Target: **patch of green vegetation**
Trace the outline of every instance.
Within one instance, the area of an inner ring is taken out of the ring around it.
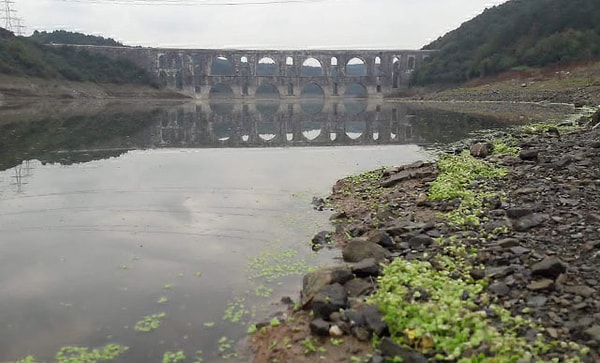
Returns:
[[[519,153],[519,148],[512,144],[514,143],[507,140],[494,140],[493,143],[493,153],[496,154],[511,154],[515,156]]]
[[[380,187],[378,182],[381,178],[386,168],[381,168],[371,171],[365,172],[360,174],[349,176],[343,179],[344,181],[344,188],[342,191],[342,195],[349,196],[355,195],[365,199],[377,199],[383,193],[384,189]]]
[[[247,334],[250,335],[251,335],[257,332],[257,325],[255,324],[250,324],[247,330]]]
[[[539,328],[533,323],[520,316],[512,316],[509,311],[495,304],[490,305],[492,311],[501,321],[500,325],[493,324],[481,307],[492,299],[484,292],[486,281],[474,281],[468,274],[468,266],[449,256],[438,256],[436,269],[427,261],[396,259],[389,266],[385,267],[383,276],[379,278],[379,290],[372,296],[372,301],[378,305],[388,325],[393,339],[401,344],[407,345],[422,352],[433,354],[437,361],[453,361],[461,363],[489,363],[516,362],[520,360],[543,362],[542,355],[554,347],[554,343],[546,341],[539,333],[534,344],[518,334],[525,328]],[[572,349],[562,362],[580,362],[578,346],[572,345]],[[462,272],[460,279],[452,276],[452,272]]]
[[[302,275],[314,269],[314,267],[310,266],[306,260],[298,257],[298,251],[291,249],[284,250],[275,247],[263,251],[256,257],[250,260],[248,267],[250,279],[264,279],[268,284],[280,278],[295,275]]]
[[[218,349],[220,356],[224,359],[230,359],[236,357],[237,357],[237,353],[233,350],[234,340],[231,339],[224,336],[219,339],[218,344],[219,344]]]
[[[246,303],[245,298],[238,297],[228,303],[223,319],[223,320],[228,321],[233,323],[237,323],[241,321],[244,317],[250,314],[250,311],[246,309]]]
[[[142,84],[158,87],[149,73],[132,62],[123,58],[117,59],[111,59],[105,56],[91,52],[83,47],[55,46],[47,46],[23,37],[16,37],[13,33],[0,28],[0,73],[16,76],[26,76],[50,79],[64,79],[72,81],[123,84]]]
[[[268,297],[272,295],[273,289],[271,288],[269,288],[262,284],[261,284],[255,288],[255,295],[257,296],[264,297]]]
[[[198,350],[195,352],[194,361],[193,363],[203,363],[204,361],[203,355],[203,351],[202,350]]]
[[[317,340],[311,337],[306,337],[301,343],[304,348],[304,354],[307,355],[319,352],[322,353],[326,352],[326,348],[323,347],[318,344]]]
[[[168,298],[165,296],[161,296],[157,301],[157,303],[162,304],[166,304],[164,303],[168,302]]]
[[[208,328],[211,328],[215,326],[215,322],[205,322],[203,325]]]
[[[486,180],[503,177],[507,174],[507,170],[496,166],[488,162],[470,156],[469,151],[465,151],[459,155],[449,155],[442,158],[438,161],[439,175],[432,183],[429,190],[429,199],[435,201],[450,201],[460,199],[460,206],[444,215],[451,225],[464,227],[480,225],[483,212],[483,203],[485,199],[494,197],[495,193],[484,190]]]
[[[183,351],[178,351],[176,352],[166,352],[163,354],[162,363],[175,363],[180,362],[186,359],[186,357]]]
[[[89,350],[91,349],[85,347],[67,346],[62,348],[56,353],[55,358],[57,363],[93,363],[101,361],[110,361],[115,359],[120,355],[127,351],[128,347],[116,344],[108,344],[102,348]],[[42,363],[37,361],[34,356],[30,355],[22,359],[16,361],[8,362],[6,363]]]
[[[133,330],[140,332],[149,332],[156,329],[160,326],[160,321],[165,318],[166,314],[164,312],[155,314],[144,317],[144,318],[136,323]]]
[[[272,327],[276,327],[281,325],[281,324],[280,320],[276,317],[275,317],[271,319],[270,324]]]
[[[330,338],[330,343],[335,346],[339,346],[339,345],[343,344],[344,340],[345,339],[339,338],[332,338],[334,337]]]

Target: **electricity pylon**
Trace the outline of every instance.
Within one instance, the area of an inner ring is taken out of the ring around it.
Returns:
[[[12,8],[12,4],[15,2],[11,0],[1,0],[3,4],[0,4],[0,20],[4,20],[4,28],[18,35],[21,35],[23,27],[21,24],[21,19],[15,16],[16,10]]]

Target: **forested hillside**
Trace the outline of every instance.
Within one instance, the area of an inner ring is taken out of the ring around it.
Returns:
[[[22,37],[17,37],[12,33],[0,27],[0,73],[15,76],[26,76],[50,79],[64,79],[72,81],[87,81],[100,83],[135,84],[153,85],[153,78],[144,70],[127,60],[113,60],[97,54],[93,54],[86,50],[73,47],[53,47],[44,45]]]
[[[595,60],[600,58],[600,0],[511,0],[505,3],[486,10],[481,14],[423,48],[424,49],[438,49],[439,53],[414,74],[413,83],[421,85],[435,83],[457,83],[478,77],[492,75],[515,68],[537,67]]]
[[[49,33],[45,31],[40,32],[36,30],[29,38],[34,41],[43,44],[65,44],[88,45],[111,46],[124,46],[122,43],[118,42],[111,38],[107,38],[62,30],[57,30]]]

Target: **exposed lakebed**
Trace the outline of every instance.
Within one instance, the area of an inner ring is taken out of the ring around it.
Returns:
[[[137,362],[160,361],[166,351],[183,351],[190,363],[199,349],[205,362],[216,362],[236,351],[236,344],[246,333],[245,323],[263,319],[283,307],[278,302],[283,295],[297,299],[301,276],[309,267],[329,262],[339,251],[312,253],[308,242],[314,233],[325,227],[329,214],[312,211],[311,196],[327,194],[335,180],[347,175],[389,165],[399,165],[433,157],[423,146],[456,141],[482,129],[506,127],[502,120],[491,116],[479,117],[441,109],[432,110],[387,102],[376,104],[361,101],[353,104],[296,105],[198,104],[165,107],[135,106],[94,107],[91,111],[74,105],[56,107],[64,111],[34,113],[32,109],[6,108],[2,120],[0,191],[0,321],[0,361],[16,360],[30,354],[49,362],[63,345],[101,347],[113,342],[130,348],[117,361]],[[146,317],[151,329],[147,333],[134,327]]]

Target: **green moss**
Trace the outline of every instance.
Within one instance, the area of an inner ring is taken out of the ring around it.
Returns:
[[[186,357],[183,351],[178,351],[176,352],[166,352],[163,354],[162,363],[175,363],[183,361],[187,358]]]
[[[491,299],[485,292],[486,281],[473,281],[468,275],[469,267],[463,258],[440,255],[436,260],[436,269],[427,261],[407,261],[403,259],[397,259],[384,269],[384,274],[379,279],[379,289],[373,296],[371,302],[376,303],[384,315],[384,319],[388,325],[393,339],[399,343],[433,355],[436,361],[452,361],[462,363],[494,363],[515,362],[527,357],[527,361],[547,362],[541,359],[542,354],[553,348],[555,343],[545,341],[542,335],[538,335],[534,345],[518,333],[524,328],[539,328],[535,324],[520,316],[512,316],[510,311],[491,303],[490,308],[502,324],[494,324],[483,309]],[[579,362],[580,347],[567,345],[571,352],[563,358],[562,362]]]
[[[160,322],[166,315],[164,312],[162,313],[154,314],[145,317],[141,320],[136,323],[133,330],[140,332],[149,332],[156,329],[160,326]]]
[[[466,151],[458,155],[448,155],[438,161],[439,175],[432,183],[429,190],[428,199],[435,201],[451,201],[455,199],[460,200],[460,205],[452,211],[444,214],[451,225],[463,227],[480,225],[484,200],[496,196],[496,193],[485,190],[486,181],[492,179],[503,177],[507,174],[507,169],[498,167],[488,162],[473,157]]]

